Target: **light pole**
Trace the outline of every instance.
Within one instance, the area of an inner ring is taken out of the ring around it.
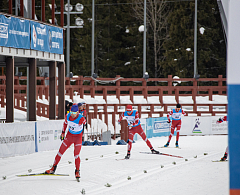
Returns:
[[[144,38],[143,43],[144,41],[143,46],[143,77],[145,76],[146,70],[146,0],[144,0]]]
[[[195,0],[195,15],[194,30],[194,78],[197,79],[199,78],[199,75],[197,73],[197,0]]]
[[[70,77],[70,29],[73,28],[83,28],[84,22],[80,17],[76,18],[75,21],[75,26],[70,26],[70,15],[73,14],[83,14],[82,9],[83,11],[84,7],[82,4],[78,3],[75,6],[75,10],[77,11],[71,11],[73,10],[73,6],[70,4],[70,0],[68,0],[68,2],[69,3],[65,4],[65,10],[64,14],[67,14],[67,26],[64,26],[64,28],[67,28],[67,46],[66,59],[67,69],[66,73],[67,77]],[[61,14],[61,12],[55,12],[55,14]]]
[[[91,76],[95,78],[96,77],[98,76],[95,74],[94,73],[94,34],[95,28],[94,30],[95,22],[95,2],[96,1],[92,0],[92,43],[91,50],[92,48],[91,57]]]

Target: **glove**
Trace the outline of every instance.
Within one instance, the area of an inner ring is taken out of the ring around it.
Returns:
[[[63,141],[65,137],[65,133],[62,132],[61,137],[60,135],[60,140]]]
[[[127,126],[130,128],[128,129],[132,129],[132,125]]]
[[[167,123],[171,123],[170,119],[169,121],[168,119]]]

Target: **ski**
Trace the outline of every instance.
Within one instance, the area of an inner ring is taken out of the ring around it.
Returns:
[[[166,147],[162,146],[157,148],[175,148],[182,149],[179,147]]]
[[[34,173],[32,174],[27,174],[19,175],[15,175],[18,177],[31,176],[45,176],[43,175],[52,176],[69,176],[69,174],[53,174],[39,173]]]
[[[227,162],[228,160],[223,161],[219,160],[212,160],[212,162]]]
[[[121,159],[114,159],[118,161],[123,160],[130,160],[128,159],[123,158]]]
[[[155,155],[164,155],[172,157],[180,158],[184,158],[181,156],[173,155],[164,153],[160,153]],[[147,152],[141,152],[140,153],[149,154],[153,154],[155,153]]]

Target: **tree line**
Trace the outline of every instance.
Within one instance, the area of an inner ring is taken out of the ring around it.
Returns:
[[[139,32],[139,27],[144,24],[143,19],[144,0],[95,0],[95,26],[94,71],[100,77],[113,78],[117,75],[127,78],[141,78],[143,75],[143,32]],[[181,78],[192,78],[194,69],[194,23],[195,5],[194,1],[147,0],[147,23],[146,70],[151,78],[165,78],[169,75],[178,76]],[[216,0],[198,0],[197,37],[197,66],[199,77],[216,77],[220,75],[226,76],[226,45],[219,11]],[[91,76],[92,5],[92,0],[81,0],[80,3],[84,5],[83,15],[71,15],[71,25],[75,25],[75,18],[79,17],[84,20],[84,24],[83,28],[70,30],[70,70],[75,75]],[[51,11],[48,4],[51,4],[51,0],[46,0],[46,23],[51,17]],[[41,19],[41,0],[36,0],[36,12],[37,18]],[[4,12],[8,12],[8,5],[7,0],[3,0],[0,6],[0,11]],[[60,0],[54,0],[57,6],[56,10],[60,12]],[[74,6],[80,0],[71,0],[70,3]],[[56,14],[57,23],[60,25],[60,16]],[[65,15],[65,26],[67,20]]]

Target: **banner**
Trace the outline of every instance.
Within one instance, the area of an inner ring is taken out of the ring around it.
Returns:
[[[180,131],[180,135],[210,135],[211,133],[211,116],[205,116],[207,117],[202,116],[198,116],[194,117],[189,116],[187,117],[182,117],[182,122]],[[215,122],[216,124],[216,121]]]
[[[36,50],[53,53],[63,54],[63,29],[62,29],[55,27],[46,25],[32,21],[30,21],[31,31],[31,49]]]
[[[34,134],[35,126],[35,122],[23,122],[19,123],[5,123],[0,125],[0,157],[7,157],[19,155],[30,154],[35,152],[35,132]]]
[[[146,119],[147,129],[147,136],[148,138],[155,137],[164,136],[168,136],[170,133],[170,124],[166,122],[168,121],[167,117],[159,117],[157,118],[150,118]]]
[[[3,15],[0,15],[0,46],[10,47],[17,48],[30,49],[30,25],[28,20],[25,20],[13,17],[7,17]]]
[[[54,121],[52,120],[50,121],[38,121],[36,127],[36,152],[41,151],[52,150],[59,149],[60,146],[62,142],[61,143],[60,136],[62,131],[63,125],[63,121],[65,120],[58,120]]]
[[[223,118],[223,116],[212,116],[211,119],[211,126],[212,126],[211,130],[211,134],[228,134],[228,121],[220,123],[221,124],[217,124],[216,122],[220,117]]]

